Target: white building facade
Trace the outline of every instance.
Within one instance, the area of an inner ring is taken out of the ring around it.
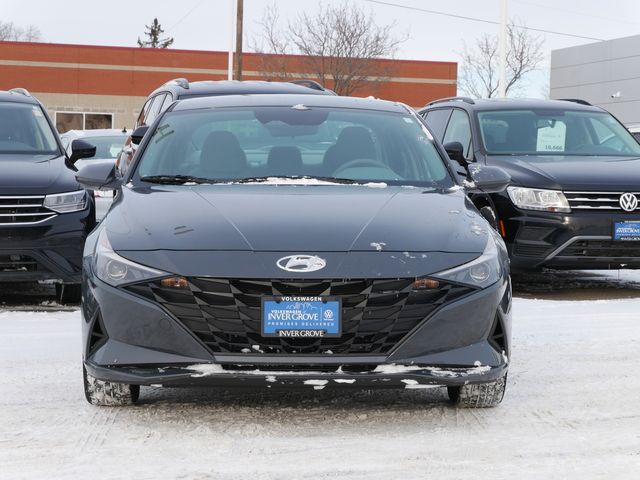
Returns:
[[[600,106],[609,111],[626,125],[640,125],[640,35],[551,51],[550,99],[573,98],[583,99],[594,105]]]

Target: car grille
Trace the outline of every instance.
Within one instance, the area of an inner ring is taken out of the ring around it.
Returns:
[[[578,240],[566,247],[563,251],[558,254],[558,257],[588,257],[621,258],[631,258],[633,257],[640,258],[640,242],[616,242],[608,240]]]
[[[594,210],[617,211],[624,211],[620,205],[620,197],[624,192],[564,192],[565,196],[567,199],[572,210]],[[636,197],[640,202],[640,193],[634,193]]]
[[[33,272],[38,270],[38,264],[36,260],[29,256],[16,254],[4,255],[0,254],[0,272]]]
[[[128,290],[160,304],[177,318],[215,353],[294,354],[378,354],[388,352],[431,313],[441,306],[474,291],[472,288],[441,282],[437,289],[413,291],[414,279],[340,280],[261,280],[220,279],[199,277],[189,279],[189,289],[164,288],[158,281],[128,286]],[[338,338],[291,338],[273,337],[265,338],[261,336],[261,301],[263,297],[280,295],[319,296],[339,296],[342,301],[342,336]]]
[[[56,213],[48,209],[43,206],[44,196],[0,196],[0,226],[7,225],[36,224],[56,216]]]

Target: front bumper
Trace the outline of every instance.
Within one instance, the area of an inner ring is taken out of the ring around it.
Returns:
[[[20,282],[53,280],[68,283],[81,283],[81,278],[83,246],[90,229],[93,228],[92,209],[88,207],[85,211],[58,215],[41,224],[24,226],[0,226],[0,282]]]
[[[336,387],[341,386],[424,388],[428,385],[460,385],[470,382],[485,382],[497,378],[506,372],[509,357],[511,326],[511,294],[508,276],[487,289],[476,291],[434,310],[392,348],[382,353],[305,354],[235,353],[215,351],[173,314],[159,304],[120,288],[113,288],[87,275],[83,289],[83,320],[84,358],[86,370],[97,379],[131,384],[178,386],[203,385]]]
[[[611,212],[592,212],[574,211],[570,213],[550,213],[519,210],[510,205],[496,203],[499,217],[504,223],[506,233],[505,242],[509,251],[512,270],[530,270],[543,268],[570,269],[599,269],[640,268],[640,242],[628,241],[613,241],[613,233],[614,223],[640,219],[640,213],[634,214]]]
[[[422,389],[440,386],[455,386],[468,383],[480,383],[495,380],[505,374],[508,366],[506,362],[496,366],[475,366],[467,368],[448,368],[408,365],[380,365],[377,369],[360,371],[347,371],[342,367],[330,371],[312,367],[303,371],[293,371],[278,369],[271,369],[267,366],[250,370],[227,369],[216,364],[198,364],[186,366],[160,367],[103,367],[90,362],[84,362],[88,373],[101,380],[138,385],[145,385],[173,387],[186,387],[205,386],[216,387],[289,388],[293,387],[312,388],[319,390],[326,388],[391,388]]]

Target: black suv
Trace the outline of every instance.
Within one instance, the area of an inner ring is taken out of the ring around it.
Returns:
[[[24,89],[14,89],[10,91],[0,91],[0,282],[49,281],[57,283],[59,297],[66,301],[79,301],[82,255],[85,238],[95,224],[95,213],[92,198],[75,180],[73,162],[78,159],[93,156],[95,148],[81,140],[74,141],[72,155],[68,159],[51,121],[42,105]]]
[[[283,94],[322,95],[337,95],[333,91],[325,88],[314,80],[297,80],[289,82],[249,81],[222,80],[218,81],[211,80],[190,82],[184,78],[177,78],[167,82],[152,92],[144,104],[134,126],[134,130],[139,127],[148,126],[176,100],[202,97],[248,94]],[[126,141],[122,156],[117,162],[122,171],[126,169],[132,158],[137,144],[142,139],[138,138],[133,144],[130,136]]]
[[[485,218],[501,233],[507,243],[514,271],[542,268],[640,268],[640,145],[623,125],[608,112],[581,100],[475,100],[464,97],[452,97],[432,102],[418,112],[425,118],[433,133],[443,144],[462,176],[485,165],[501,167],[512,176],[512,184],[506,191],[489,195],[475,195],[472,199]]]

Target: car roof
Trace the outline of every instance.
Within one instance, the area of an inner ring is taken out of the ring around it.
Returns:
[[[173,111],[179,111],[218,107],[245,107],[268,106],[287,106],[328,107],[401,113],[408,113],[409,109],[401,103],[369,98],[320,95],[293,95],[283,94],[277,95],[257,94],[255,95],[231,95],[193,98],[180,100],[174,104]]]
[[[509,98],[505,99],[500,98],[482,99],[471,99],[463,97],[455,98],[455,99],[431,102],[422,109],[430,109],[444,107],[458,106],[477,111],[490,110],[508,110],[531,109],[569,110],[580,111],[603,111],[600,107],[590,105],[578,100],[557,100],[535,99],[513,99]]]
[[[24,103],[36,105],[40,103],[33,97],[24,89],[14,89],[16,90],[2,91],[0,89],[0,102],[7,102]]]
[[[336,95],[330,90],[324,89],[319,85],[315,88],[288,82],[248,81],[227,80],[213,81],[214,80],[189,82],[185,79],[177,79],[166,83],[152,92],[151,96],[166,91],[170,91],[176,95],[178,99],[190,97],[242,94],[285,94],[330,95]]]
[[[84,137],[88,138],[92,137],[115,136],[125,136],[129,134],[129,132],[122,129],[89,129],[87,130],[70,130],[60,135],[63,136],[67,136]]]

